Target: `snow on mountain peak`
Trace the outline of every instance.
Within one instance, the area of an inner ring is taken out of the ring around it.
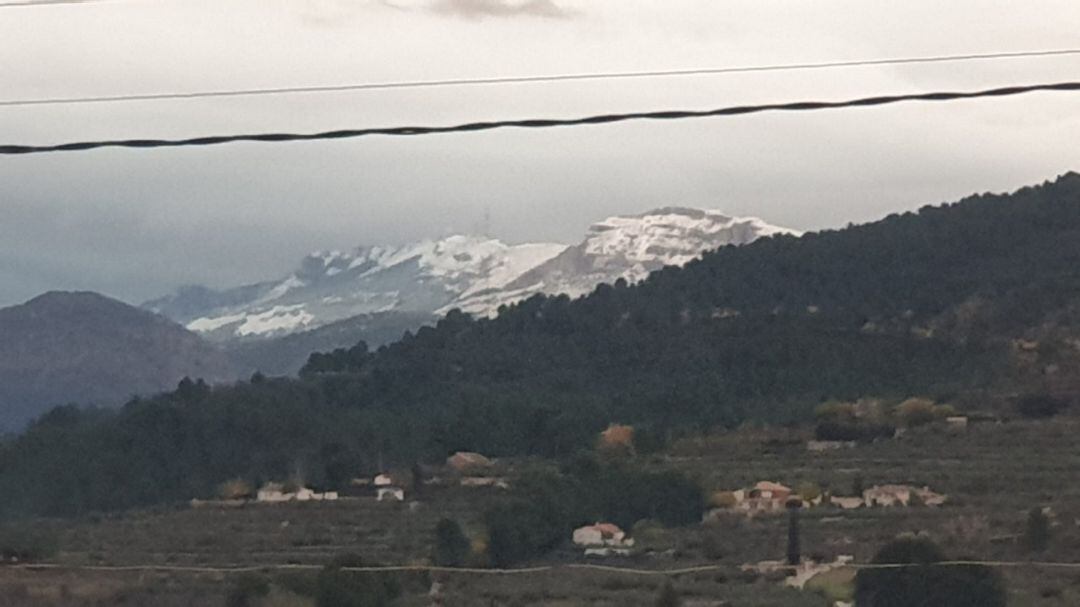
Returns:
[[[732,217],[718,211],[668,206],[637,215],[615,216],[592,224],[579,245],[544,243],[510,245],[486,236],[457,235],[394,246],[363,246],[350,251],[319,251],[305,257],[296,271],[280,280],[217,292],[206,289],[184,290],[146,305],[207,336],[220,339],[268,337],[306,330],[355,316],[392,312],[437,315],[456,307],[478,315],[493,315],[498,307],[538,293],[566,293],[574,297],[590,292],[597,284],[623,278],[634,283],[664,265],[683,265],[705,251],[730,244],[743,245],[763,236],[796,232],[772,226],[759,219]]]

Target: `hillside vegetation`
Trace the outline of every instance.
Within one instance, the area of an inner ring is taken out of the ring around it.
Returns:
[[[1068,393],[1077,374],[1080,279],[1080,175],[1068,174],[1051,183],[1005,195],[982,195],[861,226],[795,237],[779,236],[712,252],[683,268],[665,267],[638,285],[603,285],[583,299],[537,296],[503,309],[497,318],[477,320],[453,311],[437,324],[372,353],[364,346],[313,356],[298,379],[263,379],[215,389],[188,381],[175,392],[130,403],[118,412],[56,410],[2,449],[0,486],[10,497],[7,510],[62,514],[180,499],[211,493],[218,482],[238,476],[257,481],[297,473],[330,488],[380,460],[406,464],[465,448],[495,455],[566,456],[592,444],[597,432],[613,421],[635,424],[642,450],[701,427],[733,427],[748,421],[780,423],[811,419],[814,408],[828,399],[928,397],[966,407],[983,407],[986,394]]]

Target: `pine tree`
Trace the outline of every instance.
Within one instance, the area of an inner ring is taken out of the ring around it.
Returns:
[[[1048,518],[1041,508],[1037,507],[1031,509],[1028,515],[1025,536],[1025,540],[1028,547],[1033,551],[1040,552],[1046,549],[1050,539],[1050,522]]]
[[[468,556],[470,548],[470,542],[456,521],[444,518],[437,523],[436,530],[435,546],[433,560],[436,565],[444,567],[456,567],[464,564]]]

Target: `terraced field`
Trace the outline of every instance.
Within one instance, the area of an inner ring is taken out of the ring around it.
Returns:
[[[684,471],[709,490],[741,488],[760,480],[774,480],[793,486],[810,482],[842,495],[856,484],[903,483],[926,485],[950,497],[944,507],[881,508],[844,511],[823,506],[802,512],[803,553],[825,559],[852,554],[858,563],[869,561],[880,546],[902,533],[926,533],[956,557],[1008,562],[1071,561],[1080,551],[1080,487],[1072,482],[1080,477],[1080,419],[1061,418],[1048,421],[974,425],[962,433],[935,426],[899,438],[826,453],[809,453],[804,446],[809,430],[749,430],[682,440],[668,454],[640,458],[643,466]],[[236,573],[166,569],[170,567],[259,567],[276,588],[266,605],[311,605],[310,600],[288,592],[288,576],[305,576],[345,552],[362,555],[366,562],[400,565],[424,563],[431,553],[435,524],[443,516],[460,521],[470,535],[479,531],[482,512],[497,498],[499,489],[432,488],[420,503],[380,503],[367,497],[328,503],[190,507],[186,505],[68,521],[34,521],[28,525],[56,533],[61,550],[52,563],[73,568],[40,570],[0,568],[0,605],[221,605]],[[703,525],[677,529],[648,528],[637,537],[641,553],[630,558],[588,561],[621,567],[667,570],[708,564],[713,570],[677,576],[676,586],[687,605],[790,606],[822,607],[827,602],[817,594],[782,588],[779,578],[740,572],[741,564],[783,557],[788,528],[785,516],[747,517],[726,513]],[[529,574],[438,573],[412,576],[403,605],[427,605],[431,574],[441,581],[446,605],[616,605],[628,607],[652,605],[663,576],[559,568],[586,560],[567,545],[534,565],[558,567]],[[1005,569],[1013,607],[1080,605],[1080,569],[1029,564]],[[1032,554],[1021,542],[1027,512],[1034,507],[1049,507],[1053,521],[1051,545],[1044,553]],[[79,570],[79,566],[162,566],[160,571]],[[311,571],[281,571],[280,566],[309,566]]]

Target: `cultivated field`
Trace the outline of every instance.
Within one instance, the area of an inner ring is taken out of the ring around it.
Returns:
[[[1080,420],[1066,417],[1047,421],[976,424],[962,432],[935,426],[907,433],[904,437],[820,454],[806,451],[807,430],[746,430],[680,440],[667,453],[639,458],[638,466],[685,471],[708,490],[741,488],[765,479],[793,486],[811,482],[837,494],[847,494],[855,484],[903,483],[929,487],[950,497],[944,507],[881,508],[846,511],[824,506],[802,512],[802,553],[828,560],[844,554],[866,563],[880,546],[902,533],[925,533],[955,557],[1009,562],[1070,561],[1080,552],[1080,487],[1071,482],[1080,477]],[[48,561],[59,569],[0,568],[0,605],[224,605],[239,572],[184,569],[254,567],[273,588],[264,605],[311,605],[302,585],[332,558],[347,553],[361,554],[367,564],[424,565],[431,554],[436,522],[444,516],[459,521],[470,536],[480,533],[482,513],[501,490],[431,487],[419,503],[380,503],[367,497],[328,503],[163,508],[65,521],[39,520],[24,524],[56,535],[60,551]],[[564,567],[569,564],[589,563],[648,570],[671,570],[705,565],[713,569],[674,576],[675,585],[685,605],[780,606],[826,606],[819,593],[782,588],[782,576],[748,574],[738,569],[744,563],[783,558],[787,537],[786,516],[724,514],[703,525],[674,529],[639,527],[638,554],[628,558],[586,559],[568,544],[534,565],[555,567],[528,574],[464,573],[416,573],[405,576],[403,605],[427,605],[431,579],[440,580],[446,605],[616,605],[628,607],[652,605],[664,576]],[[1080,569],[1028,565],[1005,568],[1012,606],[1080,605]],[[1052,540],[1046,551],[1033,554],[1022,542],[1027,512],[1034,507],[1051,508]],[[156,571],[86,568],[155,565]]]

